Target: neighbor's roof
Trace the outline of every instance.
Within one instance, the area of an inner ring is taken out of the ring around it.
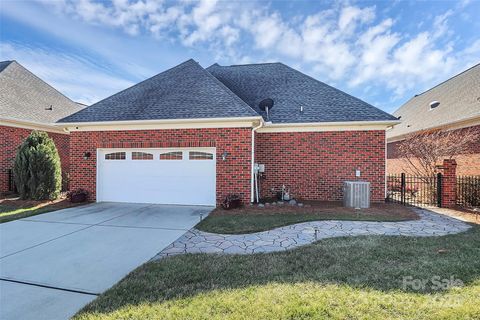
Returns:
[[[72,101],[15,61],[2,61],[0,64],[0,119],[9,119],[46,124],[51,124],[69,115],[82,109],[83,107]],[[51,106],[53,110],[45,110]]]
[[[263,64],[257,64],[222,66],[215,64],[206,69],[210,72],[268,121],[276,123],[338,122],[357,121],[386,121],[397,120],[393,116],[363,101],[304,74],[281,63],[267,63]],[[259,102],[267,98],[273,99],[274,104],[267,120],[266,113],[259,109]],[[303,113],[299,110],[303,105]]]
[[[230,118],[259,116],[251,108],[196,62],[191,59],[183,63],[94,104],[87,108],[60,121],[73,123],[82,122],[149,120],[178,119],[217,118],[229,117]]]
[[[394,115],[401,118],[402,123],[397,125],[391,130],[387,132],[387,137],[391,139],[413,132],[427,129],[440,127],[468,120],[476,117],[480,117],[480,63],[471,68],[414,97],[407,102],[394,112]],[[430,109],[430,102],[437,101],[441,103],[434,109]]]

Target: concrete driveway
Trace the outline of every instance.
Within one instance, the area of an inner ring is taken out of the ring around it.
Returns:
[[[7,223],[0,224],[0,319],[68,319],[86,304],[120,280],[135,268],[147,261],[199,222],[201,214],[205,217],[213,208],[209,207],[115,203],[98,203],[80,207],[65,209]]]

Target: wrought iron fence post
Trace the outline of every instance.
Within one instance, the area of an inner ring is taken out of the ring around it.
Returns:
[[[442,207],[442,175],[443,174],[439,173],[437,175],[437,205],[438,207]]]
[[[401,202],[404,206],[405,204],[406,184],[406,178],[405,173],[401,173]]]

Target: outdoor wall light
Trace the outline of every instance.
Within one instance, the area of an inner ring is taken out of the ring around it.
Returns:
[[[226,152],[225,150],[222,155],[222,160],[225,161],[226,161],[228,154],[227,150]]]
[[[90,152],[84,152],[83,157],[86,161],[88,158],[90,158],[91,154]]]

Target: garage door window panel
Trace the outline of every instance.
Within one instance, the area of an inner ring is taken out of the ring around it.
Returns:
[[[144,152],[132,152],[132,160],[153,160],[153,154]]]
[[[211,153],[195,151],[190,151],[189,154],[189,160],[213,160],[213,154]]]
[[[105,160],[125,160],[126,158],[126,152],[115,152],[111,153],[105,154]]]
[[[183,159],[183,155],[181,151],[173,151],[175,152],[171,152],[161,153],[160,156],[160,160],[181,160]]]

